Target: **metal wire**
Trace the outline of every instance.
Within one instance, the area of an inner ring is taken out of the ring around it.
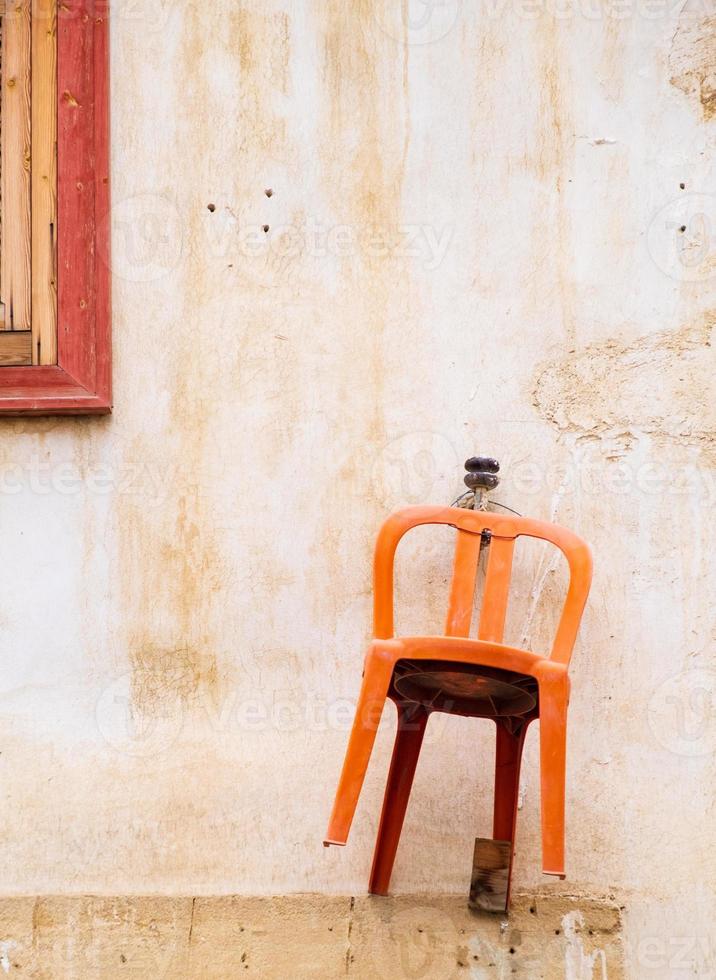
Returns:
[[[487,501],[489,505],[501,508],[518,516],[522,516],[521,513],[508,506],[491,499]],[[450,506],[455,506],[466,497],[473,493],[473,491],[467,491],[457,497]]]
[[[490,500],[490,504],[499,507],[508,511],[518,516],[523,516],[521,513],[505,505],[493,500]]]
[[[460,495],[455,499],[451,505],[452,506],[456,506],[459,502],[459,501],[463,499],[467,496],[473,492],[468,490]]]

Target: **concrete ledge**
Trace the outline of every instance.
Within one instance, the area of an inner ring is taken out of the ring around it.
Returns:
[[[295,895],[276,897],[53,897],[0,899],[0,976],[67,980],[139,978],[153,980],[235,980],[241,976],[295,980],[352,977],[374,980],[438,980],[519,977],[529,980],[619,980],[624,977],[620,910],[611,900],[534,894],[517,896],[509,918],[468,910],[466,897],[417,895],[386,898]]]

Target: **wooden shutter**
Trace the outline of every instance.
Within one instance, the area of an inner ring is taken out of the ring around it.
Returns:
[[[0,78],[2,95],[0,99],[0,364],[55,364],[56,356],[56,25],[55,0],[7,0],[0,25]]]
[[[110,410],[109,289],[108,0],[0,0],[0,414],[91,414]]]

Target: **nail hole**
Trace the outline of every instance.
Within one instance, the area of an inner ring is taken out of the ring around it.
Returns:
[[[685,184],[684,182],[679,183],[680,189],[684,190],[686,185]]]
[[[216,209],[216,208],[215,204],[211,203],[210,202],[207,206],[208,210],[212,213],[214,213]]]
[[[685,225],[681,225],[679,229],[680,232],[683,233],[686,231],[686,227]]]
[[[264,233],[268,233],[270,229],[270,227],[268,224],[264,224],[266,225],[263,225],[263,229]]]
[[[270,198],[273,196],[273,192],[274,193],[272,188],[267,188],[266,190],[265,188],[265,193],[266,197]]]

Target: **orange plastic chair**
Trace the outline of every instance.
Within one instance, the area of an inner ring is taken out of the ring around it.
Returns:
[[[370,893],[386,895],[421,747],[430,713],[440,711],[494,719],[497,729],[493,831],[495,840],[510,842],[507,905],[515,833],[520,765],[526,731],[532,719],[540,718],[542,863],[544,873],[564,878],[566,725],[569,694],[568,666],[591,583],[592,558],[587,544],[565,528],[536,520],[454,507],[413,506],[393,514],[384,524],[377,539],[374,564],[374,639],[367,652],[357,708],[324,846],[346,844],[386,698],[393,700],[398,711],[398,727],[387,783],[369,885]],[[427,524],[450,525],[458,530],[445,636],[394,636],[393,595],[394,556],[399,542],[408,529]],[[522,535],[549,541],[566,555],[570,576],[568,591],[551,653],[548,657],[502,644],[515,540]],[[490,545],[477,639],[469,639],[480,545]]]

